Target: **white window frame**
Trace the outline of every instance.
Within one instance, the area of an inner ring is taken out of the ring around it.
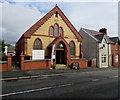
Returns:
[[[106,58],[107,60],[106,54],[103,54],[101,57],[101,61],[102,63],[106,63]]]

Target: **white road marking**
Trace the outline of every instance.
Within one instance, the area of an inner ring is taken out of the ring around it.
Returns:
[[[41,88],[32,90],[21,91],[12,93],[4,94],[0,95],[0,97],[3,97],[13,95],[21,94],[33,92],[45,90],[56,88],[60,87],[64,87],[74,85],[72,84],[66,84],[62,85],[50,87]]]
[[[99,79],[94,79],[91,81],[97,81],[101,79]]]

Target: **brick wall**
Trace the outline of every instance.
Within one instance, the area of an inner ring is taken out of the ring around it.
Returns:
[[[8,56],[7,59],[7,61],[1,61],[0,64],[0,71],[11,71],[12,69],[12,56]]]
[[[21,59],[20,66],[21,70],[25,70],[38,69],[46,69],[51,67],[51,61],[46,59],[44,60],[24,60],[24,55],[21,55]]]
[[[77,62],[79,63],[79,68],[88,68],[88,61],[83,59],[81,59],[83,60],[79,59],[74,60],[76,59],[70,61],[70,68],[72,65],[72,63]],[[93,67],[94,67],[94,66],[93,65]]]
[[[119,63],[119,56],[116,55],[119,55],[119,52],[120,52],[120,46],[117,45],[111,45],[112,66],[118,66],[118,63]],[[118,62],[116,62],[116,60],[118,56]],[[117,56],[117,57],[116,57]]]

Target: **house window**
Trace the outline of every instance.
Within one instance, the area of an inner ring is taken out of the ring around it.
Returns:
[[[50,28],[50,32],[49,30],[50,34],[49,32],[50,36],[54,36],[53,35],[54,30],[52,26]]]
[[[58,36],[58,25],[56,23],[54,26],[54,36]]]
[[[63,30],[61,26],[59,29],[59,35],[62,36],[63,36]]]
[[[36,39],[34,43],[34,50],[38,50],[42,49],[42,44],[40,40],[38,39]]]
[[[70,44],[70,55],[73,56],[75,55],[75,45],[73,41],[71,41]]]
[[[102,63],[106,63],[106,55],[102,55],[101,60],[102,58]]]

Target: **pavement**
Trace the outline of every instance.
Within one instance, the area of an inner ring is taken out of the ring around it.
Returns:
[[[0,72],[0,73],[2,76],[0,79],[2,81],[16,80],[21,79],[25,79],[34,78],[43,77],[56,76],[54,75],[58,76],[61,75],[65,73],[78,72],[82,73],[83,72],[84,73],[85,72],[100,71],[115,70],[119,69],[115,67],[101,68],[94,68],[88,67],[90,68],[80,69],[79,70],[73,69],[42,69],[28,70],[22,70],[12,71],[8,71]]]

